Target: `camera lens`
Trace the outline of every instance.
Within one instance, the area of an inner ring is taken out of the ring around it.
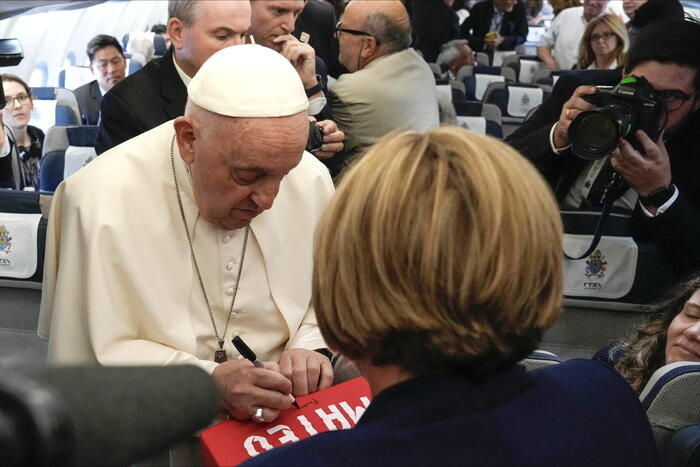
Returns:
[[[579,157],[591,160],[599,159],[611,153],[618,143],[621,137],[625,134],[631,118],[630,114],[620,107],[616,106],[606,107],[582,113],[574,119],[569,130],[569,134],[572,145],[572,151]]]

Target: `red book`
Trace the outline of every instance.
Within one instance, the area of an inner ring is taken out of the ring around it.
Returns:
[[[202,458],[205,466],[212,467],[236,465],[256,455],[284,444],[288,444],[322,432],[353,428],[370,403],[371,395],[369,386],[364,378],[358,378],[306,396],[301,396],[296,399],[301,409],[291,407],[281,413],[275,421],[265,424],[249,421],[243,422],[231,420],[221,422],[203,431],[201,437]]]

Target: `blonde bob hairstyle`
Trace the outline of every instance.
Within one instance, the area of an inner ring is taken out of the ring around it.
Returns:
[[[581,40],[579,47],[579,57],[577,65],[578,69],[585,69],[596,61],[596,57],[591,44],[591,37],[596,26],[604,23],[617,38],[617,44],[604,68],[608,68],[613,61],[617,59],[617,66],[621,67],[625,64],[626,58],[626,51],[628,46],[629,38],[624,24],[621,18],[615,14],[605,14],[590,21],[587,25]]]
[[[480,378],[524,358],[538,345],[543,331],[557,321],[562,305],[562,229],[558,208],[550,190],[534,167],[514,150],[500,141],[449,125],[426,133],[396,132],[384,138],[346,173],[317,230],[313,282],[313,302],[322,334],[330,347],[353,359],[369,357],[375,365],[395,365],[415,375],[441,371],[462,370]]]

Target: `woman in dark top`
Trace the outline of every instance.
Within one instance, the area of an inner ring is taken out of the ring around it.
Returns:
[[[562,228],[554,196],[535,168],[514,150],[498,140],[455,127],[446,126],[425,133],[395,132],[376,144],[345,175],[316,229],[312,299],[320,329],[327,345],[354,362],[369,384],[374,399],[353,429],[323,433],[290,445],[277,448],[246,461],[252,466],[295,465],[656,465],[657,458],[649,424],[635,395],[623,379],[606,365],[588,360],[571,361],[529,373],[517,363],[538,347],[543,332],[555,322],[561,311],[563,273]]]
[[[641,392],[655,371],[664,365],[681,361],[700,362],[700,273],[678,285],[675,289],[671,290],[663,301],[656,305],[655,312],[644,325],[635,331],[634,335],[623,341],[612,345],[598,352],[594,358],[609,363],[626,379],[635,391]]]
[[[23,189],[29,187],[39,189],[39,182],[38,175],[44,137],[44,133],[38,128],[28,125],[33,107],[31,88],[18,76],[10,74],[2,74],[3,89],[6,102],[6,106],[2,111],[2,120],[5,126],[4,131],[6,137],[1,137],[0,144],[0,159],[0,188]]]

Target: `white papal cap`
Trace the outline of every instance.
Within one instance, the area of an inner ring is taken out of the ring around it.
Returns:
[[[260,45],[237,45],[220,50],[211,56],[201,67],[188,85],[188,97],[197,105],[212,112],[222,115],[236,117],[279,117],[292,115],[308,109],[308,99],[299,75],[289,61],[276,51]]]

